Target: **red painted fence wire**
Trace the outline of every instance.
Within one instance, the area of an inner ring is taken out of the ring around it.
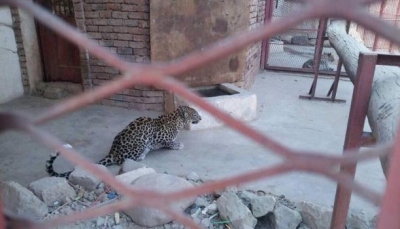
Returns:
[[[77,30],[30,1],[22,0],[0,0],[0,4],[13,6],[24,10],[31,14],[41,23],[47,26],[77,45],[86,49],[93,55],[104,60],[108,64],[125,72],[123,76],[105,85],[71,98],[64,100],[49,108],[38,117],[30,119],[14,113],[0,113],[0,132],[13,129],[27,132],[38,140],[51,147],[60,151],[63,156],[75,164],[95,174],[108,184],[128,197],[128,201],[114,203],[97,208],[90,208],[85,211],[41,222],[28,222],[16,219],[20,224],[14,228],[51,228],[56,226],[102,215],[128,208],[134,205],[142,205],[160,209],[181,223],[192,228],[200,228],[189,218],[168,208],[168,203],[187,197],[207,193],[224,187],[231,186],[293,171],[304,171],[319,174],[339,183],[352,190],[377,206],[380,202],[380,195],[356,183],[349,177],[334,170],[340,164],[346,164],[366,160],[387,154],[392,150],[390,145],[378,146],[365,152],[350,154],[343,156],[325,156],[317,152],[300,152],[289,149],[243,123],[232,118],[190,91],[187,87],[172,77],[193,70],[244,48],[253,43],[282,32],[306,20],[324,17],[335,17],[351,20],[395,43],[400,45],[400,30],[369,14],[361,6],[378,1],[375,0],[311,0],[305,1],[304,8],[284,18],[268,23],[264,27],[226,38],[199,51],[192,52],[181,58],[170,63],[137,64],[126,62],[81,34]],[[163,194],[151,191],[133,190],[120,183],[109,173],[99,169],[81,156],[73,149],[62,148],[63,142],[41,129],[38,125],[74,111],[133,85],[151,85],[171,91],[210,113],[230,127],[282,157],[286,160],[280,165],[258,169],[258,170],[198,186],[194,188]],[[400,187],[392,175],[400,170],[400,163],[394,163],[390,169],[387,188],[383,200],[381,215],[386,216],[380,219],[379,229],[399,228],[400,200],[399,195]],[[399,160],[399,142],[398,135],[396,139],[394,160]],[[2,213],[0,219],[0,228],[4,228],[5,220]]]

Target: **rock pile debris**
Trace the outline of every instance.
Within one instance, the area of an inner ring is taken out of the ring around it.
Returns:
[[[198,224],[205,228],[214,229],[245,229],[249,228],[264,229],[328,229],[333,208],[323,207],[305,202],[294,203],[282,196],[275,195],[261,190],[256,191],[250,190],[239,190],[233,186],[223,190],[173,203],[171,207],[175,210],[183,212],[189,216]],[[26,188],[13,181],[2,182],[0,186],[4,208],[12,213],[27,216],[36,220],[45,220],[83,210],[92,207],[98,207],[125,198],[103,183],[96,177],[80,169],[76,169],[71,175],[72,179],[68,181],[63,178],[49,177],[34,181]],[[157,229],[184,229],[185,227],[158,210],[145,207],[134,207],[125,211],[103,216],[58,227],[60,228],[138,229],[152,228]],[[147,189],[164,193],[196,186],[204,182],[194,171],[183,177],[162,173],[158,173],[154,170],[134,161],[127,161],[121,170],[122,174],[118,175],[117,179],[136,188]],[[348,220],[348,229],[354,228],[365,229],[372,228],[373,220],[369,220],[362,211],[351,211]]]

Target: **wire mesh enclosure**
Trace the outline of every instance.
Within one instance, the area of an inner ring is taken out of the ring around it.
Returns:
[[[159,209],[183,224],[191,228],[200,228],[194,221],[181,213],[173,211],[167,206],[171,203],[192,196],[208,193],[228,186],[240,184],[289,172],[300,171],[318,174],[339,183],[343,189],[351,190],[378,206],[381,202],[381,195],[353,181],[352,176],[337,171],[338,165],[350,165],[365,160],[388,154],[393,149],[391,145],[378,146],[363,153],[353,151],[342,156],[326,156],[317,152],[300,152],[282,145],[247,125],[235,119],[206,102],[173,77],[190,71],[240,50],[257,41],[282,34],[294,28],[298,28],[313,39],[315,38],[315,20],[319,18],[341,18],[353,21],[398,45],[400,41],[400,30],[371,15],[365,11],[365,4],[377,2],[373,0],[306,0],[297,10],[287,7],[288,16],[276,18],[259,29],[244,32],[228,38],[195,52],[190,53],[175,61],[166,63],[137,64],[124,61],[107,49],[98,45],[81,34],[74,28],[40,7],[27,0],[0,0],[0,4],[18,7],[30,13],[41,23],[82,48],[87,49],[90,53],[123,72],[122,77],[117,78],[107,84],[77,96],[61,101],[45,110],[41,115],[31,118],[15,113],[0,113],[0,132],[15,130],[26,132],[48,146],[58,150],[66,159],[96,175],[126,197],[124,201],[120,201],[96,208],[91,208],[65,216],[41,222],[33,222],[6,214],[0,214],[0,228],[6,228],[6,218],[13,221],[14,228],[53,228],[59,225],[66,224],[129,208],[136,205],[146,206]],[[135,85],[152,85],[175,93],[190,102],[210,113],[233,129],[279,155],[285,160],[274,167],[266,167],[247,173],[205,184],[192,188],[165,194],[149,191],[142,191],[130,188],[119,182],[109,173],[100,169],[85,159],[75,150],[63,147],[63,142],[41,128],[40,125],[125,89]],[[394,162],[389,173],[387,189],[383,197],[382,208],[377,228],[384,229],[400,228],[400,194],[400,183],[396,181],[400,167],[400,136],[396,136],[392,154]],[[309,58],[314,45],[305,44],[290,46],[292,52],[301,52],[304,59]],[[333,228],[345,228],[338,220]],[[285,3],[290,1],[279,1],[277,5]],[[297,0],[294,4],[301,4]]]

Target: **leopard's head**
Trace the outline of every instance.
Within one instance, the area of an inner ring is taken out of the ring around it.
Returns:
[[[184,121],[185,123],[189,123],[196,124],[200,122],[201,121],[201,117],[198,112],[194,109],[190,107],[186,106],[180,106],[177,110],[180,116]]]

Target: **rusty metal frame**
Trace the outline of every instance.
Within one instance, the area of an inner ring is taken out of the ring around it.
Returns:
[[[400,127],[394,144],[376,145],[362,153],[358,153],[358,149],[346,150],[342,156],[329,156],[319,152],[302,152],[288,148],[206,102],[173,77],[192,70],[242,49],[253,43],[282,32],[305,20],[334,17],[353,21],[379,34],[383,37],[400,45],[400,30],[365,12],[363,5],[373,3],[377,0],[304,0],[305,7],[285,18],[271,22],[258,29],[244,32],[222,40],[203,49],[188,54],[180,59],[167,63],[138,64],[126,62],[81,34],[77,30],[34,3],[24,0],[0,0],[0,5],[8,5],[20,8],[33,15],[38,21],[92,54],[102,59],[108,64],[124,72],[122,76],[100,87],[60,102],[48,108],[39,116],[31,118],[19,113],[8,113],[0,112],[0,133],[10,130],[24,131],[46,145],[59,151],[61,155],[73,163],[96,175],[126,197],[123,202],[117,202],[95,208],[89,208],[83,211],[41,222],[34,222],[7,214],[0,214],[0,228],[5,228],[6,218],[15,221],[14,228],[50,228],[126,209],[136,205],[145,206],[159,209],[190,228],[200,228],[193,220],[179,212],[173,211],[167,206],[172,202],[189,197],[207,193],[227,187],[290,172],[297,171],[319,174],[340,184],[340,189],[349,193],[353,191],[368,201],[376,205],[381,204],[381,195],[354,181],[353,176],[335,170],[339,164],[342,168],[352,168],[355,163],[393,153],[393,162],[388,174],[388,183],[382,203],[378,225],[378,229],[391,229],[400,228],[399,218],[400,210],[400,183],[396,181],[400,170]],[[196,187],[165,194],[147,190],[139,190],[128,187],[119,182],[109,173],[100,169],[88,161],[73,149],[63,148],[63,142],[40,127],[44,123],[74,111],[119,91],[139,84],[154,86],[171,91],[208,112],[241,134],[282,157],[284,161],[280,164],[226,178],[210,183],[206,183]],[[356,111],[351,114],[353,118],[365,110],[365,106],[358,107],[356,100],[364,101],[356,90],[352,105]],[[348,208],[347,204],[338,200],[335,211],[339,212]],[[332,220],[333,226],[342,224],[340,215]],[[359,132],[358,124],[349,122],[352,131]],[[384,63],[389,60],[378,56],[378,63]],[[368,85],[364,81],[357,84]],[[359,70],[364,72],[369,70]]]

